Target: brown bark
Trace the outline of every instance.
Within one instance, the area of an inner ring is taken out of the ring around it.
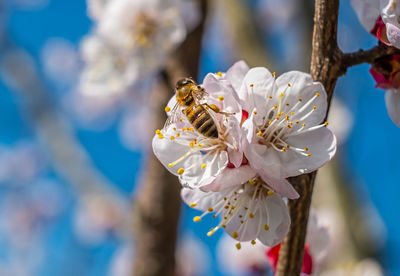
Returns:
[[[136,252],[133,275],[138,276],[158,276],[160,275],[171,276],[175,275],[175,247],[180,208],[180,186],[176,177],[168,172],[156,158],[151,154],[146,176],[136,199],[136,203],[134,207],[136,228]],[[203,19],[199,26],[190,33],[185,41],[174,54],[168,63],[166,69],[163,73],[163,78],[158,88],[159,92],[153,101],[160,112],[157,120],[160,127],[164,124],[165,119],[164,108],[169,98],[172,96],[174,84],[179,78],[190,76],[196,79],[198,71],[202,37],[206,12],[206,0],[199,1],[201,10],[203,14]]]

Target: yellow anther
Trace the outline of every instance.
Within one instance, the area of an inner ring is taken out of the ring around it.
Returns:
[[[255,240],[251,240],[251,244],[254,245],[256,244],[256,241]]]
[[[179,121],[182,122],[184,120],[181,118],[179,118]]]
[[[212,215],[212,218],[215,219],[216,217],[216,215]]]
[[[278,116],[282,116],[283,114],[283,112],[278,113]]]
[[[169,163],[168,166],[170,168],[174,166],[174,163]]]
[[[237,250],[240,250],[241,249],[241,245],[242,244],[238,243],[236,245]]]
[[[186,130],[191,131],[193,132],[195,130],[191,127]]]
[[[288,87],[291,87],[291,85],[292,84],[288,83]]]
[[[278,107],[278,105],[274,105],[274,109],[277,109]]]
[[[268,195],[270,196],[274,194],[274,192],[270,190],[268,190],[267,192],[267,196]]]
[[[232,236],[234,239],[238,238],[238,233],[237,232],[233,232],[232,235]]]
[[[289,124],[291,123],[287,124],[287,126],[289,129],[292,128],[291,124]]]
[[[202,144],[198,144],[198,148],[202,148],[204,146]]]
[[[156,134],[160,134],[161,132],[158,128],[155,132]]]
[[[305,127],[307,125],[304,123],[302,123],[302,126]]]
[[[317,107],[315,106],[313,106],[314,111]]]
[[[249,213],[249,218],[254,218],[254,214],[253,213]]]
[[[275,77],[276,76],[276,72],[274,72],[271,74]]]
[[[272,96],[271,95],[267,98],[272,99]]]
[[[268,121],[268,124],[271,125],[272,123],[272,121]]]
[[[183,168],[179,168],[177,172],[180,176],[181,175],[184,173],[184,169]]]
[[[254,109],[253,114],[257,114],[257,111],[255,110]]]
[[[197,203],[191,203],[189,206],[192,208],[196,207],[197,205]]]
[[[164,135],[161,133],[159,133],[158,136],[161,140],[162,139],[164,138]]]
[[[276,120],[280,120],[278,119],[281,117],[277,116],[275,118]]]
[[[287,103],[286,102],[286,106],[289,106],[291,104]]]
[[[291,114],[289,115],[292,115],[293,117],[294,113],[293,111],[289,113]]]
[[[173,136],[171,136],[170,139],[173,140],[176,138]]]
[[[266,223],[264,226],[264,230],[267,231],[269,230],[269,227]]]
[[[310,157],[313,155],[310,153],[309,152],[307,156]]]
[[[194,222],[197,222],[201,221],[201,217],[199,216],[195,216],[193,219]]]
[[[194,142],[192,140],[189,144],[189,146],[193,148],[194,146]]]
[[[201,166],[201,169],[205,169],[206,165],[204,162]]]
[[[289,115],[287,115],[285,116],[286,120],[289,120]]]
[[[258,131],[257,135],[260,136],[262,135],[262,131],[260,131],[262,130]]]
[[[250,87],[254,87],[254,84],[250,84]]]
[[[300,103],[302,100],[302,98],[297,99],[299,100]]]
[[[175,132],[177,130],[175,126],[173,129]]]
[[[244,206],[244,208],[243,206],[244,210],[248,210],[248,207]]]
[[[299,123],[298,119],[295,123],[298,124]]]
[[[280,97],[283,97],[284,95],[284,93],[282,93],[281,92]]]
[[[221,77],[222,77],[222,72],[218,72],[214,74],[217,75]]]
[[[286,152],[286,148],[284,147],[282,147],[282,151],[285,152]]]
[[[252,185],[256,184],[256,183],[253,179],[249,179],[248,182]]]
[[[180,135],[180,133],[176,133],[176,137],[179,137]]]
[[[169,106],[166,106],[165,109],[166,112],[169,112],[171,110]]]
[[[225,100],[224,99],[224,97],[222,96],[218,96],[218,99],[221,101]]]
[[[208,212],[213,212],[213,208],[209,207],[211,208],[208,208]]]
[[[319,97],[320,95],[321,94],[317,92],[315,95],[315,96]]]
[[[327,125],[329,124],[327,120],[324,124]]]
[[[215,232],[214,228],[213,230],[212,228],[207,234],[207,236],[210,236],[214,234]]]
[[[310,148],[306,147],[305,146],[304,151],[308,151],[309,149]]]

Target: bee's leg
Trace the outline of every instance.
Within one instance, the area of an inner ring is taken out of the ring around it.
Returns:
[[[227,116],[236,114],[234,113],[229,113],[220,111],[219,107],[214,104],[208,105],[210,104],[205,103],[201,105],[205,105],[206,107],[206,109],[210,109],[214,111],[216,113],[222,114]]]

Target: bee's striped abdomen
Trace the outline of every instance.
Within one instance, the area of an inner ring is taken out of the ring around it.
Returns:
[[[200,133],[206,137],[214,138],[218,138],[218,132],[217,128],[213,119],[206,109],[201,105],[195,105],[193,100],[188,99],[186,103],[190,103],[184,111],[184,112],[192,126]]]

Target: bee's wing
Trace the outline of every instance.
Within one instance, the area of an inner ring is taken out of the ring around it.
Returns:
[[[201,88],[194,91],[193,90],[193,94],[196,104],[204,104],[204,102],[208,96],[208,94],[204,88]]]
[[[176,102],[176,103],[172,109],[169,116],[168,117],[164,125],[164,129],[165,129],[170,125],[178,120],[179,118],[180,113],[181,113],[179,108],[180,106],[178,102]]]

